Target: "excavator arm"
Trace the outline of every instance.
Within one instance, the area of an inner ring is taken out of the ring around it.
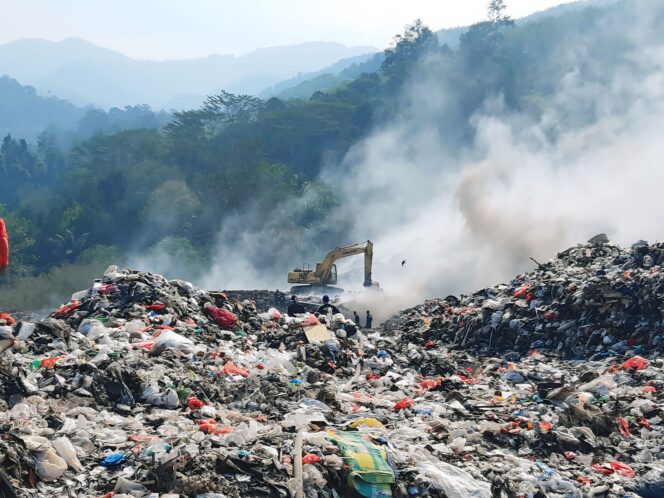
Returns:
[[[372,282],[371,278],[372,272],[373,244],[370,240],[365,243],[351,245],[334,249],[327,254],[322,263],[317,265],[316,274],[316,278],[322,285],[329,281],[333,265],[338,260],[355,255],[364,253],[365,278],[364,287],[372,287]]]

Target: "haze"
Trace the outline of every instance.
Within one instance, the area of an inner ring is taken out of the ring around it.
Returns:
[[[360,0],[285,0],[277,2],[270,0],[233,1],[225,0],[103,0],[92,2],[85,0],[14,0],[3,5],[3,14],[0,20],[0,44],[18,39],[35,38],[58,40],[70,37],[78,37],[136,58],[160,60],[201,57],[214,53],[241,54],[263,47],[301,43],[316,40],[334,41],[350,45],[386,46],[394,35],[402,31],[404,24],[419,17],[433,29],[469,25],[485,16],[487,0]],[[508,13],[517,18],[566,2],[559,0],[510,0]]]

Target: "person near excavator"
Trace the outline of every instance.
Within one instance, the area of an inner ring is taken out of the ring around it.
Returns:
[[[370,329],[372,328],[372,325],[373,317],[368,309],[366,312],[366,323],[365,328]]]
[[[292,295],[291,298],[292,303],[288,306],[287,311],[288,316],[293,317],[299,314],[305,314],[305,308],[302,304],[298,302],[296,295]]]
[[[318,307],[316,311],[320,314],[325,315],[329,314],[328,313],[330,309],[333,315],[339,313],[339,309],[337,307],[330,303],[330,299],[328,295],[323,295],[323,304]]]

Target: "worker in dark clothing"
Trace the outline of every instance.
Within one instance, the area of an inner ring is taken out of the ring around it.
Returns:
[[[360,322],[360,318],[356,311],[353,312],[354,318],[355,319],[353,319],[356,325],[359,327],[361,326]]]
[[[339,313],[339,312],[338,308],[330,303],[330,299],[328,295],[324,295],[323,298],[323,305],[319,306],[317,310],[319,314],[327,315],[329,310],[331,309],[333,315]]]
[[[297,301],[297,296],[293,295],[291,297],[291,303],[287,309],[287,314],[292,317],[296,316],[298,314],[305,314],[305,309],[303,305]]]
[[[284,293],[277,289],[275,292],[275,305],[278,306],[284,306],[285,304],[285,295]]]
[[[372,327],[372,322],[373,318],[369,310],[367,310],[366,313],[366,328],[369,329]]]

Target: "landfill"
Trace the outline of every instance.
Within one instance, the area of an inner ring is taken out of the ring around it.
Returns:
[[[41,321],[31,322],[0,314],[0,497],[193,497],[212,498],[261,497],[418,497],[451,498],[664,497],[664,372],[662,330],[664,245],[638,243],[626,250],[598,240],[574,247],[508,283],[465,296],[431,300],[400,313],[375,329],[363,329],[341,314],[320,316],[309,312],[292,318],[265,298],[259,305],[248,295],[201,290],[187,282],[115,267]]]

